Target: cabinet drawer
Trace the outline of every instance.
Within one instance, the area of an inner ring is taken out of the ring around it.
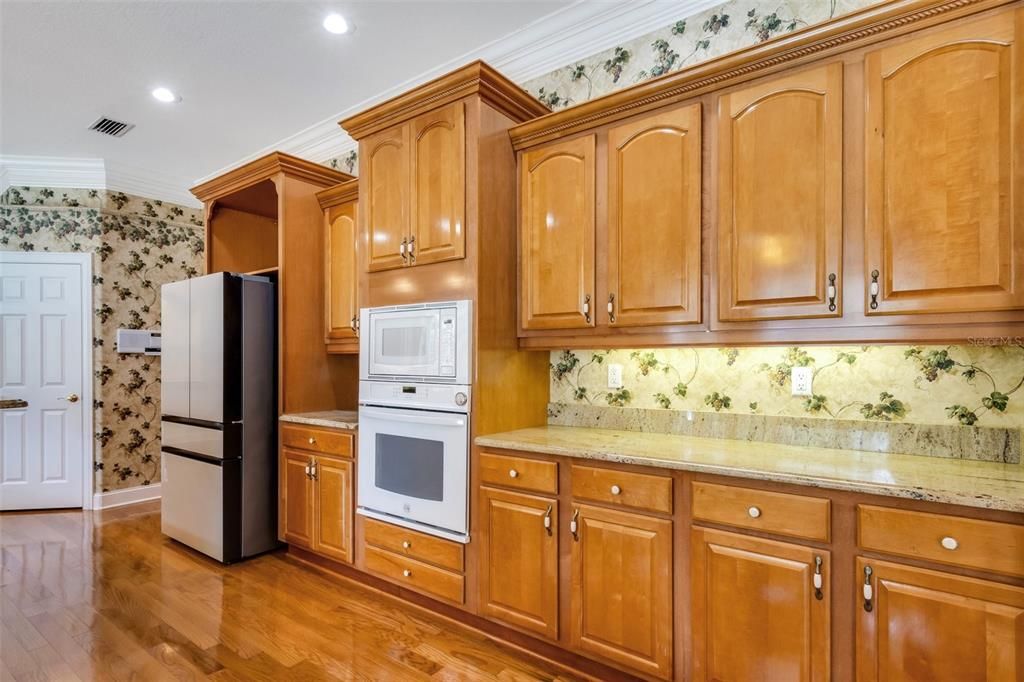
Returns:
[[[592,500],[627,507],[665,513],[672,513],[672,477],[644,474],[585,466],[573,465],[572,470],[572,493],[574,498]]]
[[[460,574],[448,571],[393,552],[368,545],[365,549],[365,568],[369,571],[381,575],[398,583],[457,604],[464,603],[464,577]]]
[[[401,555],[413,558],[456,571],[462,571],[464,566],[464,546],[459,543],[447,540],[395,525],[364,517],[363,526],[365,542]]]
[[[694,519],[763,531],[780,535],[819,541],[828,541],[830,537],[830,501],[827,499],[695,481],[692,485],[692,512]]]
[[[349,432],[320,428],[294,425],[282,423],[280,429],[282,446],[296,448],[310,451],[349,457],[353,455],[353,434]]]
[[[1024,576],[1024,527],[1012,524],[868,505],[858,505],[858,545],[864,549],[1014,576]]]
[[[480,477],[481,483],[554,494],[558,493],[557,463],[540,460],[488,453],[480,453]]]

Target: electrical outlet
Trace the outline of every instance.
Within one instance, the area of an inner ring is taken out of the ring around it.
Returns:
[[[607,387],[610,389],[619,389],[623,387],[623,368],[622,364],[612,363],[608,365],[608,370]]]
[[[791,377],[792,395],[797,396],[808,396],[812,395],[812,384],[813,372],[811,367],[793,367],[791,371]]]

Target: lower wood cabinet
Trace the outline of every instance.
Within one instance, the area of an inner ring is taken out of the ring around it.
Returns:
[[[825,681],[830,675],[830,625],[829,552],[804,546],[695,527],[691,534],[691,559],[693,658],[692,679],[725,682],[753,680]]]
[[[1024,679],[1024,588],[937,571],[863,558],[857,558],[857,579],[863,590],[856,618],[857,682],[896,680],[919,680],[931,682],[1018,682]]]
[[[587,505],[575,505],[573,513],[571,564],[571,646],[580,651],[593,654],[656,677],[671,679],[673,674],[673,560],[672,521],[665,519]]]
[[[353,485],[353,462],[345,458],[313,453],[284,447],[281,451],[280,474],[281,478],[280,535],[284,542],[310,550],[337,561],[350,563],[352,559]]]
[[[481,487],[479,494],[480,524],[480,553],[482,560],[480,578],[480,610],[483,615],[510,625],[532,631],[554,640],[559,636],[558,622],[559,590],[558,558],[559,538],[557,525],[558,501],[540,496]]]

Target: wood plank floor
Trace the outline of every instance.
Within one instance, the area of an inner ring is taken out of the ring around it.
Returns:
[[[226,568],[161,536],[158,503],[147,503],[105,512],[8,513],[0,515],[0,680],[318,680],[578,680],[554,666],[523,657],[512,649],[362,586],[307,567],[277,552]]]

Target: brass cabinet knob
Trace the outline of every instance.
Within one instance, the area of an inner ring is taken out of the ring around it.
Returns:
[[[611,494],[614,495],[619,495],[621,492],[621,487],[617,485],[612,485],[610,489]]]
[[[515,479],[513,478],[517,478],[519,474],[517,470],[513,468],[509,470],[509,477]]]
[[[309,437],[308,442],[311,445],[315,444],[315,438],[313,437]]]
[[[404,577],[411,577],[412,573],[411,570],[407,569],[406,568],[403,572]]]
[[[402,542],[402,548],[407,549],[411,548],[411,542],[406,540]]]
[[[748,515],[752,518],[759,518],[761,515],[761,510],[755,506],[751,506],[748,510]]]

